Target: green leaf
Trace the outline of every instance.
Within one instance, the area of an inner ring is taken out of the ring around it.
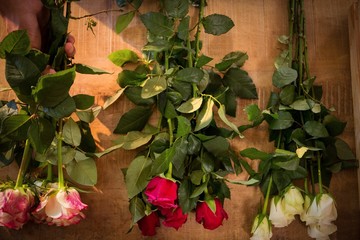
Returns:
[[[196,68],[201,68],[214,59],[212,58],[207,56],[203,54],[202,55],[198,57],[196,64]]]
[[[138,86],[142,84],[147,78],[146,74],[142,73],[139,73],[135,71],[127,70],[123,70],[123,71],[119,73],[117,81],[121,88],[124,88],[128,86]]]
[[[258,119],[260,116],[261,118],[261,111],[257,104],[250,104],[252,105],[247,105],[244,110],[247,114],[249,122],[250,121],[254,121]]]
[[[229,31],[234,25],[233,21],[228,17],[224,15],[218,14],[212,14],[205,17],[202,22],[206,33],[214,35],[220,35],[225,33]]]
[[[30,44],[30,40],[26,30],[17,30],[8,34],[3,40],[0,44],[0,58],[5,58],[7,53],[13,54],[26,55],[30,50],[31,49]]]
[[[115,31],[117,34],[121,33],[131,22],[133,19],[135,15],[135,11],[131,11],[124,14],[118,16],[117,21],[116,19]]]
[[[41,73],[37,67],[32,61],[25,57],[20,55],[13,55],[9,54],[6,59],[5,72],[5,76],[7,81],[11,87],[16,93],[21,100],[23,99],[18,95],[31,95],[32,87],[36,85],[38,79],[41,75]]]
[[[269,123],[269,128],[272,130],[279,130],[286,129],[292,126],[294,120],[291,114],[291,113],[284,111],[279,111],[278,114],[278,118],[276,119],[272,119],[268,121]]]
[[[199,83],[202,79],[204,75],[204,73],[201,69],[192,67],[190,68],[186,68],[182,69],[176,73],[175,78],[175,80],[184,82],[193,83]]]
[[[40,51],[36,49],[31,49],[29,53],[26,56],[32,63],[36,65],[39,71],[42,72],[44,71],[49,62],[49,57],[51,57],[47,54],[43,53]]]
[[[189,5],[188,0],[166,0],[163,2],[164,6],[164,11],[166,12],[167,16],[174,18],[182,18],[186,16],[189,10]]]
[[[335,144],[336,149],[338,158],[342,160],[352,160],[356,159],[355,155],[354,154],[347,143],[340,139],[336,139]]]
[[[48,148],[52,142],[55,136],[55,129],[53,125],[46,119],[42,118],[38,118],[32,122],[28,130],[28,136],[31,144],[35,150],[37,152],[43,154]]]
[[[281,52],[281,53],[276,59],[274,64],[277,69],[279,69],[281,67],[291,67],[292,58],[291,60],[290,57],[288,49],[286,49]]]
[[[280,100],[282,104],[287,105],[289,105],[293,103],[294,102],[295,94],[295,86],[293,85],[289,85],[285,87],[281,90],[281,91],[279,95]]]
[[[189,212],[195,208],[198,200],[198,198],[190,198],[190,196],[192,192],[192,185],[189,179],[185,178],[182,183],[179,187],[178,192],[179,205],[180,205],[184,213],[185,213]]]
[[[196,185],[200,185],[202,181],[203,177],[205,173],[201,170],[195,170],[193,171],[192,171],[190,176],[191,180],[192,183]]]
[[[277,69],[276,70],[273,75],[272,80],[273,85],[279,88],[281,88],[292,83],[293,82],[297,79],[298,75],[297,71],[291,68],[286,66],[282,66]]]
[[[301,111],[305,111],[311,109],[311,107],[308,102],[307,99],[300,99],[293,102],[293,103],[289,105],[289,106],[295,110]]]
[[[110,73],[101,69],[100,69],[93,67],[77,63],[79,64],[75,64],[76,72],[83,74],[102,75],[100,74],[110,74]]]
[[[76,147],[80,145],[81,141],[81,132],[79,127],[76,123],[72,118],[69,118],[66,122],[63,127],[63,141],[66,143]]]
[[[53,118],[58,119],[70,116],[72,113],[76,111],[76,107],[75,102],[72,97],[68,96],[68,97],[57,105],[53,107],[50,108],[44,107],[43,110],[46,114]]]
[[[229,149],[230,145],[228,141],[224,138],[220,136],[218,136],[214,138],[209,140],[202,143],[204,147],[207,151],[211,153],[216,157],[222,157],[226,155]]]
[[[285,159],[285,161],[280,160],[278,162],[276,157],[273,161],[273,164],[277,166],[286,170],[293,171],[297,169],[299,165],[300,159],[297,157],[291,157],[293,158]],[[283,158],[278,158],[281,159]]]
[[[177,126],[177,131],[176,136],[177,138],[188,135],[191,131],[191,125],[190,121],[186,118],[182,116],[177,116],[177,121],[178,125]]]
[[[104,103],[103,108],[104,110],[108,108],[111,105],[119,98],[120,98],[120,97],[126,88],[122,88],[118,90],[117,90],[115,94],[106,99],[106,101]]]
[[[230,68],[225,74],[223,79],[224,85],[229,87],[238,97],[248,99],[255,99],[259,96],[257,96],[256,88],[251,78],[249,77],[247,72],[242,70],[238,68]]]
[[[164,173],[168,168],[172,158],[173,157],[175,152],[173,148],[169,148],[164,151],[156,158],[152,164],[151,169],[151,175],[156,175],[162,173]]]
[[[259,150],[255,148],[248,148],[241,151],[240,152],[241,156],[246,157],[253,160],[258,159],[263,160],[261,161],[266,161],[273,157],[272,156],[272,155],[265,152]]]
[[[95,153],[92,155],[98,158],[102,158],[101,157],[112,152],[113,151],[118,149],[122,147],[123,144],[118,144],[120,145],[115,145],[106,149],[104,151],[97,153]]]
[[[184,165],[187,154],[188,144],[187,138],[186,137],[182,137],[178,139],[177,139],[173,145],[173,146],[171,149],[172,152],[174,152],[171,161],[176,170],[177,170],[180,172],[184,172]]]
[[[141,97],[145,99],[150,98],[157,95],[162,92],[167,88],[167,82],[165,77],[163,76],[157,76],[159,77],[154,77],[147,80],[142,88]]]
[[[139,17],[147,29],[148,31],[157,36],[170,37],[174,34],[174,21],[168,18],[164,15],[162,13],[156,12],[150,12],[143,14]]]
[[[196,187],[190,196],[190,198],[194,198],[199,196],[204,192],[207,187],[207,184],[209,183],[206,182],[204,183],[198,187]]]
[[[226,112],[225,107],[224,105],[220,105],[219,109],[218,110],[218,114],[221,120],[235,132],[241,137],[244,137],[239,131],[236,125],[228,120],[226,116]]]
[[[162,52],[170,49],[172,46],[171,42],[168,41],[163,39],[157,39],[157,40],[153,42],[149,42],[144,46],[142,50],[144,51],[155,52]]]
[[[225,56],[220,63],[215,64],[215,67],[220,71],[224,71],[226,70],[234,64],[239,67],[243,66],[246,60],[248,60],[248,56],[247,53],[239,52],[241,51],[235,51],[237,52],[232,52],[226,55]]]
[[[76,108],[81,110],[85,110],[89,108],[94,104],[94,100],[95,100],[94,96],[92,96],[84,94],[79,94],[72,97],[75,102]]]
[[[45,107],[54,107],[66,99],[69,95],[69,91],[74,81],[75,75],[75,68],[71,68],[66,70],[60,71],[53,74],[49,74],[41,76],[38,83],[32,92],[34,96],[36,102]]]
[[[346,122],[342,122],[338,120],[335,116],[329,114],[324,117],[323,123],[331,136],[337,136],[341,134],[344,130],[346,126]]]
[[[132,102],[137,105],[147,106],[149,105],[153,105],[155,102],[154,98],[149,98],[145,99],[141,97],[142,88],[140,87],[129,87],[127,88],[126,88],[125,92],[124,92],[127,98]]]
[[[163,114],[165,118],[169,119],[176,118],[178,116],[174,106],[170,101],[166,101],[165,110]]]
[[[196,111],[201,107],[203,100],[203,98],[202,97],[198,97],[196,98],[192,98],[180,105],[176,110],[182,113],[191,113]]]
[[[315,121],[307,121],[303,126],[305,131],[310,135],[314,137],[320,138],[323,137],[328,137],[329,135],[327,130],[323,124],[319,122]]]
[[[2,124],[2,128],[0,134],[3,137],[17,130],[22,126],[27,123],[30,119],[29,115],[17,114],[8,117],[4,120]]]
[[[135,149],[139,147],[144,145],[150,141],[153,135],[154,134],[150,134],[137,131],[130,131],[132,132],[128,132],[127,135],[124,135],[120,136],[117,140],[113,141],[118,145],[122,144],[122,148],[128,150]]]
[[[138,194],[146,187],[149,180],[150,173],[151,167],[151,163],[152,163],[151,159],[144,156],[139,156],[132,160],[127,170],[126,177],[125,183],[126,181],[126,187],[128,191],[128,198],[130,199],[134,197]]]
[[[276,170],[278,171],[273,171],[273,172],[272,176],[275,184],[277,186],[278,192],[280,192],[286,188],[291,183],[291,179],[288,175],[284,174],[284,171],[282,170]]]
[[[141,131],[144,127],[152,114],[152,110],[153,109],[144,107],[138,106],[124,114],[121,118],[117,126],[114,131],[114,133],[121,134],[125,134],[131,131]]]
[[[135,196],[130,200],[129,209],[132,216],[132,224],[134,224],[136,223],[144,217],[145,217],[145,209],[146,211],[145,203],[139,197]]]
[[[252,178],[248,179],[250,180],[225,180],[233,184],[237,184],[242,185],[249,186],[259,183],[259,180]]]
[[[90,158],[86,158],[78,159],[78,161],[75,157],[75,160],[71,161],[70,163],[66,165],[66,170],[71,179],[72,179],[78,183],[87,186],[94,186],[97,182],[97,170],[96,165],[94,159]]]
[[[138,60],[139,59],[137,54],[136,53],[132,51],[127,49],[122,49],[124,50],[119,50],[111,53],[108,57],[110,61],[114,63],[116,65],[121,67],[125,64],[129,62],[131,62],[136,63]]]
[[[213,118],[213,107],[214,103],[212,99],[209,98],[201,109],[197,118],[196,121],[195,131],[198,131],[208,126],[211,122]]]
[[[200,140],[195,136],[191,134],[191,135],[188,136],[188,154],[190,155],[194,155],[198,153],[201,149],[202,144]]]
[[[181,20],[178,26],[178,30],[177,35],[180,39],[186,41],[189,35],[189,28],[190,20],[190,16],[186,16],[185,18],[181,19]]]

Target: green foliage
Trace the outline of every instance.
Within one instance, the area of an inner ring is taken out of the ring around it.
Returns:
[[[122,116],[114,132],[121,135],[111,148],[138,149],[142,152],[133,160],[125,173],[131,212],[133,216],[133,223],[150,211],[140,207],[147,202],[143,192],[149,180],[158,175],[179,182],[178,199],[183,212],[191,212],[199,200],[211,202],[209,197],[222,199],[230,197],[230,190],[226,185],[224,175],[241,172],[242,164],[232,150],[228,138],[242,136],[239,129],[227,115],[236,116],[237,97],[249,99],[257,98],[256,88],[250,76],[242,68],[248,58],[248,54],[238,51],[226,54],[220,63],[216,63],[215,67],[208,66],[212,58],[201,53],[202,44],[199,36],[203,30],[208,34],[219,35],[228,32],[234,25],[233,21],[227,16],[216,14],[204,16],[204,5],[200,6],[199,17],[195,22],[190,19],[189,10],[191,4],[186,0],[160,0],[160,12],[147,12],[139,16],[147,31],[147,43],[142,50],[142,57],[129,50],[120,50],[110,54],[109,58],[116,65],[121,67],[128,62],[136,63],[130,69],[121,69],[117,81],[122,90],[105,102],[107,107],[118,99],[122,92],[136,106]],[[121,31],[133,14],[140,14],[134,8],[119,16],[123,19]],[[148,131],[146,125],[158,121],[156,131]],[[223,122],[224,128],[217,127],[216,120]]]

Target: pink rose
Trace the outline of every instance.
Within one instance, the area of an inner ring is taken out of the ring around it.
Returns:
[[[187,220],[187,218],[188,214],[185,214],[183,213],[181,208],[179,207],[175,208],[177,209],[160,209],[161,213],[165,218],[166,219],[162,222],[164,226],[176,228],[174,229],[178,230]]]
[[[155,206],[157,206],[163,208],[176,208],[177,206],[175,202],[177,199],[177,191],[178,187],[176,183],[176,182],[173,181],[168,179],[157,176],[152,179],[148,184],[145,191],[145,194],[148,198],[148,202]]]
[[[160,227],[160,223],[158,215],[157,216],[156,212],[153,212],[149,215],[144,217],[137,222],[138,224],[138,226],[144,236],[154,236],[156,233],[156,227]]]
[[[0,192],[0,226],[4,226],[9,228],[18,230],[28,221],[30,216],[29,213],[30,208],[34,205],[34,194],[28,189],[7,189],[3,192]]]
[[[71,225],[76,224],[81,220],[85,218],[85,215],[80,211],[87,208],[87,205],[81,202],[80,196],[78,192],[73,188],[68,188],[59,190],[53,189],[49,189],[48,193],[40,198],[40,202],[36,209],[31,213],[37,222],[42,223],[47,223],[48,225],[67,226]]]
[[[202,223],[205,229],[213,230],[222,225],[223,219],[228,219],[228,216],[223,207],[219,199],[215,199],[216,209],[215,213],[211,210],[206,202],[200,202],[197,204],[196,211],[196,221],[201,224]]]

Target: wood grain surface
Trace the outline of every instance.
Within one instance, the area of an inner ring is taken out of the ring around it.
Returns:
[[[246,240],[250,238],[250,232],[253,219],[257,213],[262,196],[258,188],[230,185],[232,198],[225,201],[225,208],[230,218],[219,228],[213,231],[205,230],[200,224],[196,223],[194,214],[190,214],[187,223],[177,231],[162,226],[155,237],[149,238],[142,237],[139,230],[135,227],[131,233],[127,234],[130,223],[127,194],[122,174],[120,169],[127,167],[136,152],[130,151],[118,150],[97,161],[98,171],[98,193],[82,194],[82,200],[90,206],[85,212],[87,218],[77,225],[64,228],[27,223],[19,232],[0,227],[0,240],[121,240],[148,239],[171,240],[187,239]],[[259,97],[257,103],[264,107],[272,90],[271,79],[274,70],[273,61],[280,51],[277,36],[287,34],[287,0],[208,0],[208,6],[205,10],[205,14],[218,13],[227,15],[233,19],[235,26],[230,32],[218,37],[202,35],[205,54],[215,58],[214,63],[221,59],[226,53],[237,50],[246,51],[250,57],[244,66],[257,86]],[[334,107],[339,118],[348,123],[342,138],[355,150],[354,118],[350,68],[350,53],[348,19],[349,9],[355,0],[305,0],[310,66],[311,73],[317,76],[317,83],[324,86],[324,103],[329,107]],[[92,76],[78,75],[72,89],[73,93],[86,93],[96,96],[97,104],[102,105],[105,99],[117,91],[116,77],[120,69],[112,64],[106,57],[115,50],[129,48],[138,52],[145,43],[145,30],[137,18],[120,36],[113,31],[118,13],[97,15],[94,19],[99,23],[94,29],[95,36],[85,28],[86,19],[72,21],[69,30],[75,36],[77,53],[73,61],[99,67],[115,74],[105,76]],[[337,201],[338,217],[336,224],[339,230],[331,236],[331,240],[360,240],[360,218],[358,190],[357,170],[346,170],[334,176],[330,189]],[[121,115],[131,108],[132,104],[122,96],[117,103],[100,113],[99,117],[92,125],[93,133],[100,149],[110,147],[115,136],[111,134]],[[252,146],[265,150],[272,150],[273,144],[267,142],[266,125],[262,125],[256,129],[246,132],[246,139],[234,140],[232,144],[236,151]],[[72,14],[79,16],[117,7],[114,0],[82,0],[74,4]],[[306,228],[297,218],[288,228],[273,229],[273,240],[305,240],[310,239],[307,235]],[[232,120],[238,125],[246,123],[246,117],[242,109],[253,101],[238,101],[238,117]],[[3,180],[7,175],[15,179],[18,166],[13,165],[0,170],[0,176]],[[140,11],[145,13],[150,9],[157,9],[156,1],[146,0]],[[0,86],[6,86],[4,74],[0,74]],[[5,37],[5,28],[1,22],[0,38]],[[230,176],[237,179],[246,179],[247,175],[244,173],[239,176]],[[357,48],[351,48],[359,58],[359,44]],[[358,10],[353,17],[359,25]],[[1,97],[12,98],[13,94],[2,94]],[[0,71],[4,73],[4,62],[0,63]],[[357,110],[355,119],[359,121],[359,110]],[[354,43],[360,44],[358,35]],[[356,91],[359,100],[359,85]]]

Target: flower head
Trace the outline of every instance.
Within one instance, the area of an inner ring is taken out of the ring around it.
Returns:
[[[59,189],[50,188],[46,194],[40,197],[40,202],[36,209],[32,213],[32,214],[37,222],[47,223],[49,225],[66,226],[76,224],[86,216],[80,211],[87,208],[87,205],[81,202],[80,196],[76,189],[73,188]]]
[[[144,236],[154,236],[156,233],[156,227],[159,227],[160,225],[159,217],[158,216],[156,212],[153,212],[149,215],[147,215],[142,218],[137,222],[138,224],[138,226]]]
[[[20,229],[28,221],[30,216],[29,212],[31,208],[34,204],[34,194],[28,189],[19,188],[21,189],[13,189],[9,188],[4,191],[0,192],[0,226],[4,226],[13,229]]]
[[[283,199],[276,199],[276,197],[274,197],[273,199],[272,197],[270,209],[269,220],[271,220],[271,223],[276,227],[284,227],[288,225],[295,219],[294,215],[287,213],[284,207],[284,203]]]
[[[178,197],[177,196],[177,191],[178,187],[176,183],[176,182],[173,181],[162,177],[157,176],[152,179],[148,184],[145,191],[145,194],[148,198],[148,202],[155,206],[163,208],[176,208],[177,206],[176,201]]]
[[[294,186],[291,186],[285,193],[283,197],[283,203],[285,212],[292,215],[300,214],[304,211],[303,210],[304,199],[299,189]]]
[[[251,236],[250,240],[270,240],[271,236],[272,238],[272,233],[270,221],[269,221],[268,217],[262,214],[258,214],[260,215],[257,215],[252,226],[252,231],[251,229],[252,237]]]
[[[165,220],[162,222],[164,226],[176,228],[174,229],[178,230],[187,220],[187,218],[188,214],[184,214],[181,209],[182,208],[178,207],[174,209],[160,209],[161,214],[165,217]]]
[[[214,198],[216,209],[215,213],[212,211],[206,202],[200,202],[197,204],[196,211],[196,221],[201,224],[202,223],[205,229],[207,229],[211,230],[215,229],[221,225],[224,219],[228,219],[228,216],[221,203],[219,199],[216,198],[215,200]]]

